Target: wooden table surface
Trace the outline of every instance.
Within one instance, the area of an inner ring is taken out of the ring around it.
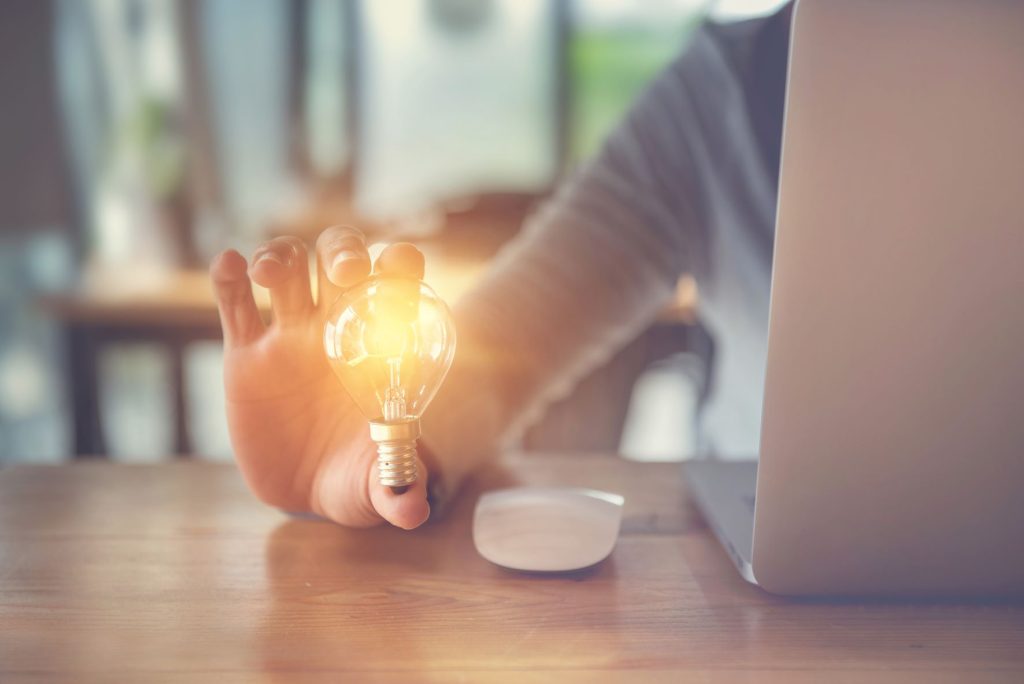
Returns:
[[[323,522],[293,519],[255,502],[231,466],[183,462],[154,466],[85,463],[52,467],[15,467],[0,472],[0,681],[399,681],[534,682],[653,681],[720,680],[801,682],[846,681],[1024,681],[1024,605],[999,603],[796,602],[768,595],[741,581],[690,503],[676,465],[631,463],[606,457],[519,456],[475,481],[443,520],[409,533],[390,528],[351,531]],[[622,535],[611,557],[591,570],[559,576],[522,575],[495,567],[474,553],[470,532],[472,506],[479,491],[516,482],[592,486],[622,493],[627,499]]]

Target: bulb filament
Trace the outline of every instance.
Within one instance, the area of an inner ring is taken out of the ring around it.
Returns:
[[[388,422],[404,419],[406,414],[406,404],[405,391],[400,382],[401,357],[392,357],[387,360],[389,371],[389,386],[386,390],[383,403],[383,419]]]

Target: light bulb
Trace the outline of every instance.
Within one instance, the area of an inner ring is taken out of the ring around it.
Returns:
[[[417,480],[416,443],[420,433],[420,418],[446,376],[454,355],[456,340],[454,324],[449,308],[428,285],[418,280],[375,276],[342,294],[329,310],[324,331],[324,346],[330,366],[369,423],[371,436],[378,448],[378,475],[381,484],[400,492]]]

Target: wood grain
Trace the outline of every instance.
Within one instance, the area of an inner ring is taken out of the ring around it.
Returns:
[[[249,495],[233,467],[189,462],[147,467],[92,463],[53,467],[15,467],[0,473],[0,681],[323,681],[610,682],[699,680],[814,682],[825,681],[1024,681],[1024,605],[997,603],[794,602],[770,596],[742,581],[691,506],[676,465],[628,463],[612,457],[518,456],[479,478],[443,520],[411,533],[389,528],[350,531],[324,522],[294,519],[262,506]],[[619,492],[627,496],[623,534],[612,557],[592,570],[555,577],[517,574],[488,564],[471,548],[470,521],[475,492],[514,482],[581,485]]]

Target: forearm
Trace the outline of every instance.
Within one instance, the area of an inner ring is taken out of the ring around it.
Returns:
[[[485,280],[455,308],[459,338],[455,365],[425,421],[425,435],[452,484],[495,452],[505,438],[533,420],[547,404],[568,393],[584,375],[607,360],[651,323],[672,294],[679,275],[685,268],[685,245],[673,218],[646,193],[635,191],[606,170],[590,171],[553,201],[499,257]]]
[[[703,247],[697,201],[699,194],[684,139],[678,135],[680,72],[668,71],[648,92],[596,159],[558,193],[499,256],[481,284],[457,304],[456,313],[459,342],[455,365],[425,421],[425,437],[454,481],[500,447],[502,439],[536,417],[548,403],[569,393],[582,376],[603,363],[649,325],[672,294],[679,276],[690,268],[693,250]]]

